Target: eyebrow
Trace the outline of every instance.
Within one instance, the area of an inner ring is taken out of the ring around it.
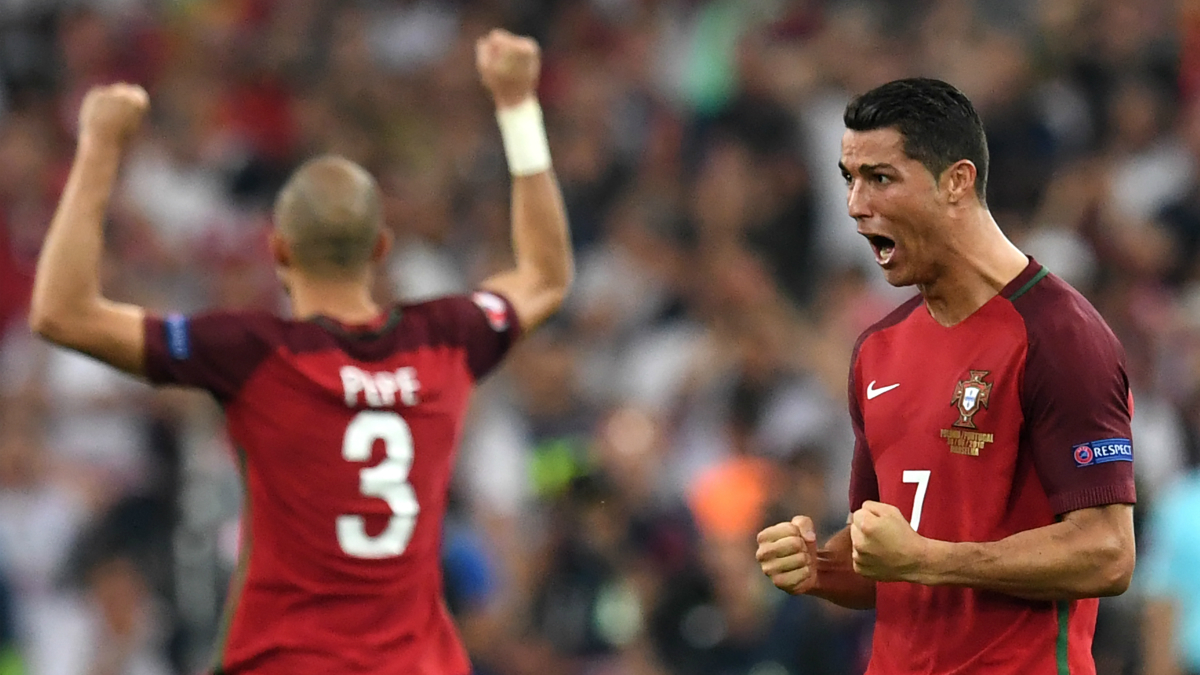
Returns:
[[[867,164],[866,163],[859,165],[859,173],[867,173],[880,170],[882,169],[895,170],[895,167],[888,163]],[[839,161],[838,166],[841,171],[845,173],[851,173],[849,169],[845,166],[843,162]]]

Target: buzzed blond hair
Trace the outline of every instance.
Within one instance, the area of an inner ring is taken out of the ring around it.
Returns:
[[[323,277],[346,277],[361,272],[369,262],[383,227],[382,205],[378,185],[372,176],[359,165],[339,156],[325,155],[310,159],[295,171],[277,197],[274,209],[275,226],[290,245],[296,267],[306,273]]]

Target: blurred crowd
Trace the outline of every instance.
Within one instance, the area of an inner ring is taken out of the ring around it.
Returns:
[[[1100,674],[1200,671],[1200,535],[1190,523],[1200,499],[1200,255],[1200,1],[1167,0],[0,0],[0,674],[152,675],[199,672],[210,658],[237,549],[240,484],[217,406],[202,394],[152,389],[31,337],[23,319],[37,253],[72,158],[78,104],[89,85],[117,80],[143,83],[152,97],[150,120],[131,148],[107,224],[106,292],[163,312],[239,306],[287,311],[265,245],[273,195],[296,164],[316,153],[337,152],[367,166],[379,179],[398,244],[376,289],[380,299],[419,299],[465,290],[509,262],[508,178],[490,103],[474,72],[473,41],[495,25],[534,36],[543,46],[542,100],[578,259],[578,282],[561,316],[525,341],[477,394],[458,461],[444,554],[447,596],[481,675],[838,675],[862,672],[868,652],[872,616],[776,591],[754,561],[754,534],[763,525],[806,513],[829,535],[845,523],[851,437],[846,410],[846,372],[856,335],[914,291],[886,287],[848,216],[837,164],[844,106],[851,96],[890,79],[918,74],[944,78],[968,93],[986,123],[992,160],[988,202],[1000,226],[1027,252],[1088,295],[1124,343],[1136,404],[1139,566],[1132,591],[1103,603],[1095,649]]]

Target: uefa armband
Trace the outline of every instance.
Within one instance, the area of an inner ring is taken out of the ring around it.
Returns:
[[[549,170],[551,166],[551,158],[540,105],[535,98],[531,97],[516,106],[498,109],[496,115],[503,141],[508,166],[512,176],[527,176]]]

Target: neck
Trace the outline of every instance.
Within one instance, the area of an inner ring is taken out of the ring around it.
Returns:
[[[1028,265],[1028,258],[1003,233],[986,208],[978,207],[967,216],[950,224],[948,231],[952,232],[946,253],[940,258],[940,267],[932,283],[918,285],[930,314],[942,326],[952,326],[967,318],[997,294]]]
[[[287,284],[294,317],[300,320],[305,320],[319,315],[331,318],[345,324],[363,324],[377,318],[381,310],[371,297],[369,285],[365,279],[313,279],[293,275]]]

